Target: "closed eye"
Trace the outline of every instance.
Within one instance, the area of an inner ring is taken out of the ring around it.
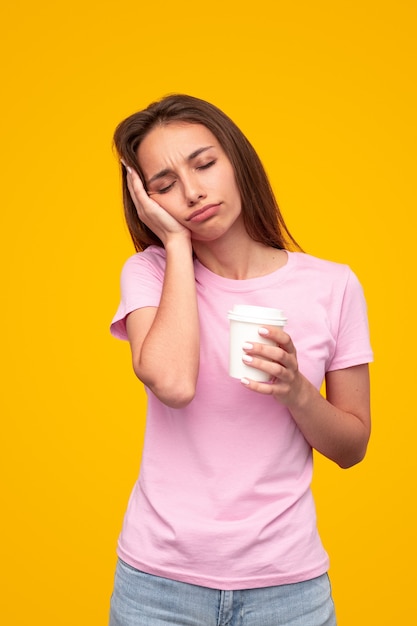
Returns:
[[[211,167],[216,163],[216,159],[213,160],[203,165],[197,167],[196,169],[201,170],[209,169]]]
[[[168,185],[157,190],[153,191],[150,192],[151,195],[156,194],[166,194],[172,189],[176,182],[176,180],[173,181],[173,182]],[[214,159],[204,164],[196,167],[196,170],[206,170],[213,166],[217,161],[217,159]]]
[[[174,181],[168,185],[167,186],[157,190],[153,193],[161,194],[164,194],[168,192],[172,189],[175,184],[176,181]]]

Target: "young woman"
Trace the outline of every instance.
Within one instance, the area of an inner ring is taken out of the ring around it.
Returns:
[[[286,227],[257,154],[237,126],[215,106],[191,96],[172,95],[127,118],[116,128],[115,144],[122,163],[124,204],[127,223],[137,252],[126,263],[122,272],[122,299],[111,328],[113,335],[130,342],[134,370],[148,394],[147,425],[140,475],[130,499],[118,545],[119,558],[111,604],[110,626],[158,626],[169,624],[188,626],[328,626],[336,624],[328,576],[328,557],[319,538],[311,489],[313,448],[346,469],[364,458],[370,432],[368,361],[372,360],[362,288],[350,268],[302,253]],[[282,308],[288,320],[286,327],[261,326],[258,332],[272,343],[245,342],[242,346],[243,362],[270,375],[268,383],[228,376],[228,312],[236,303]],[[325,378],[326,398],[319,392]]]

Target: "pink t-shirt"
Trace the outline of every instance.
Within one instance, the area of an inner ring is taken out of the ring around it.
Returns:
[[[247,280],[234,280],[215,275],[196,260],[195,270],[201,331],[200,369],[195,399],[185,408],[175,409],[165,406],[148,390],[147,426],[140,475],[131,495],[118,545],[118,556],[132,566],[150,574],[217,589],[231,590],[262,587],[297,582],[321,575],[328,570],[328,558],[317,532],[315,508],[310,487],[312,475],[312,450],[286,408],[270,397],[249,391],[237,380],[228,376],[228,312],[236,304],[249,304],[283,309],[288,321],[286,328],[296,346],[300,371],[319,389],[326,372],[372,361],[365,303],[361,286],[348,266],[321,260],[302,253],[289,252],[287,264],[272,274]],[[165,263],[165,249],[152,246],[128,259],[122,271],[122,300],[110,328],[114,336],[126,340],[125,319],[129,312],[145,306],[159,306]]]

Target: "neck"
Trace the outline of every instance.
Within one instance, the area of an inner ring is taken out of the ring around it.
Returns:
[[[287,263],[287,255],[285,251],[270,247],[255,241],[247,235],[238,239],[234,237],[233,241],[219,240],[208,242],[193,241],[194,251],[199,261],[212,272],[226,278],[241,280],[258,277],[271,273]]]

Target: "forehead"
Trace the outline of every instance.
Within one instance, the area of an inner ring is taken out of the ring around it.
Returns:
[[[220,148],[219,143],[211,131],[203,125],[184,122],[174,122],[154,127],[146,136],[141,143],[137,151],[137,156],[139,164],[143,170],[158,168],[172,162],[172,160],[185,160],[194,152],[200,148],[205,147],[212,146]]]

